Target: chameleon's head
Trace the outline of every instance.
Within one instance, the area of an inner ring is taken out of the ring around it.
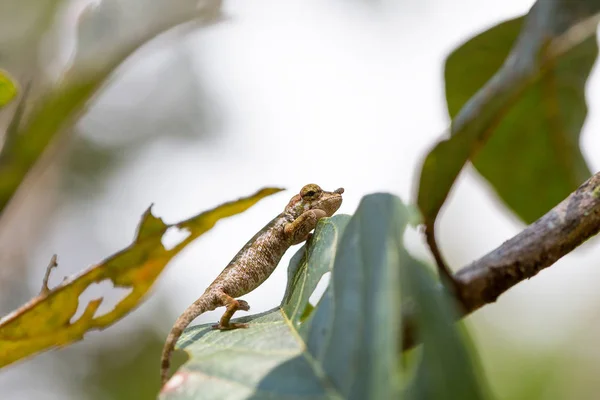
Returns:
[[[300,193],[294,196],[287,205],[285,211],[290,214],[295,218],[299,217],[304,212],[313,209],[318,209],[324,211],[328,217],[332,216],[339,208],[342,202],[342,194],[344,190],[343,188],[339,188],[332,192],[325,191],[315,184],[307,184],[301,189]]]

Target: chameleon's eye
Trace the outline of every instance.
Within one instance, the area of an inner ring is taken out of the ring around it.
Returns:
[[[321,194],[322,190],[318,185],[314,184],[309,184],[305,186],[301,190],[300,194],[302,198],[310,199],[318,197]]]

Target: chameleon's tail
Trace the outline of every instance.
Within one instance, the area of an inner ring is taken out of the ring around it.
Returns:
[[[164,385],[168,379],[168,374],[170,363],[170,358],[176,343],[184,330],[192,321],[203,313],[215,309],[213,298],[208,298],[203,295],[185,310],[178,318],[168,336],[164,345],[161,358],[161,377],[162,385]]]

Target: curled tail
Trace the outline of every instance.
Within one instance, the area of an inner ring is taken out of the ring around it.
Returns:
[[[168,336],[164,345],[161,358],[161,377],[162,385],[164,385],[168,379],[168,374],[170,363],[170,358],[176,343],[184,330],[192,321],[204,312],[213,310],[217,307],[212,296],[210,298],[205,295],[203,295],[185,310],[178,318]]]

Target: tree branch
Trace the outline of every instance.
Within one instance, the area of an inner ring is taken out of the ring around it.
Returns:
[[[600,231],[600,171],[583,184],[574,192],[554,208],[514,237],[467,267],[457,272],[454,276],[460,288],[462,303],[465,314],[471,313],[486,304],[493,302],[503,293],[516,284],[535,275],[542,270],[550,266],[591,237]]]
[[[460,292],[459,308],[463,317],[485,305],[496,301],[499,296],[518,283],[534,276],[543,269],[547,268],[600,231],[600,172],[593,176],[553,209],[518,234],[478,260],[453,275]],[[415,326],[414,315],[406,315],[403,324],[403,348],[407,349],[415,344]]]

